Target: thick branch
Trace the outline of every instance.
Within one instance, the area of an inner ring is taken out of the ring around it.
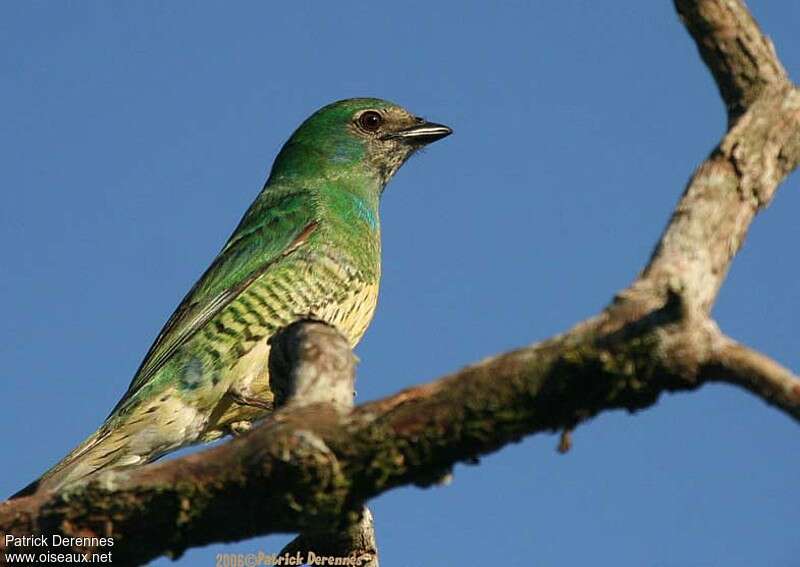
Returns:
[[[317,532],[358,520],[355,510],[372,497],[402,484],[428,485],[459,461],[469,462],[531,433],[569,429],[602,411],[621,408],[633,411],[653,405],[662,392],[693,389],[707,381],[722,379],[746,387],[796,419],[800,419],[800,380],[780,365],[724,336],[708,316],[716,295],[756,213],[770,201],[779,183],[800,162],[800,95],[788,81],[767,39],[762,36],[743,4],[732,0],[676,0],[676,5],[717,82],[733,118],[730,131],[693,176],[645,271],[605,312],[548,341],[488,359],[442,379],[342,413],[328,403],[290,404],[248,435],[202,453],[126,473],[110,472],[60,494],[41,493],[0,505],[0,531],[21,534],[105,535],[115,537],[115,565],[139,564],[166,552],[179,553],[187,547],[278,532]],[[299,373],[313,381],[329,379],[335,365],[322,372],[312,366]]]
[[[364,507],[359,521],[351,524],[344,529],[334,532],[326,532],[300,535],[284,547],[278,555],[288,554],[292,557],[299,552],[302,557],[309,557],[309,550],[317,556],[337,558],[348,557],[354,558],[353,564],[362,567],[379,567],[378,555],[372,515],[368,508]]]
[[[742,245],[755,214],[770,202],[778,186],[800,162],[800,93],[788,80],[767,38],[762,35],[752,17],[741,2],[734,0],[676,0],[676,5],[694,38],[728,105],[742,111],[731,115],[731,128],[720,143],[694,173],[647,266],[640,277],[631,287],[620,294],[617,309],[626,311],[634,319],[664,304],[669,294],[679,294],[687,307],[705,313],[710,311],[733,258]]]
[[[297,406],[318,403],[330,403],[340,410],[346,411],[353,407],[356,359],[346,339],[333,327],[321,322],[300,321],[290,325],[270,338],[271,348],[269,362],[270,388],[274,394],[276,407]]]
[[[787,74],[777,57],[772,42],[762,34],[756,22],[743,3],[737,0],[675,0],[675,6],[682,20],[698,47],[702,58],[713,75],[732,120],[743,113],[760,97],[764,90],[774,85],[787,82]]]
[[[253,432],[219,447],[173,461],[124,472],[110,472],[61,494],[38,494],[0,505],[0,527],[14,534],[56,533],[111,536],[115,538],[115,565],[139,564],[166,552],[179,555],[186,547],[280,532],[316,532],[357,520],[356,509],[370,498],[402,484],[429,485],[459,461],[474,462],[479,457],[525,435],[570,427],[610,408],[640,409],[653,405],[662,391],[695,389],[706,377],[702,370],[722,338],[712,323],[686,325],[666,311],[651,319],[652,324],[629,325],[610,335],[596,334],[608,323],[601,317],[551,341],[492,358],[437,381],[358,408],[350,414],[342,414],[327,404],[307,405],[279,412]]]
[[[356,359],[345,337],[334,328],[324,323],[309,321],[299,321],[278,332],[271,340],[270,365],[270,389],[275,395],[276,408],[290,408],[319,403],[330,403],[341,411],[349,411],[354,405]],[[358,520],[349,522],[341,528],[309,531],[298,536],[280,551],[278,555],[300,556],[313,565],[313,558],[353,558],[353,563],[366,567],[379,567],[379,561],[372,512],[365,506],[356,512]]]

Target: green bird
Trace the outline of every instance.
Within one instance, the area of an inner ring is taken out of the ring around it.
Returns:
[[[268,373],[269,338],[280,328],[304,318],[321,320],[337,328],[355,347],[371,320],[376,307],[381,268],[379,201],[387,182],[416,150],[453,132],[447,126],[425,121],[392,102],[371,98],[341,100],[319,109],[296,130],[280,151],[264,186],[218,255],[175,310],[147,353],[125,394],[99,429],[41,477],[14,496],[28,494],[40,489],[54,490],[102,469],[130,467],[145,464],[181,447],[241,432],[272,409],[273,400]]]

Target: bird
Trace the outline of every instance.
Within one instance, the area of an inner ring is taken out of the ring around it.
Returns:
[[[377,98],[351,98],[328,104],[311,115],[293,133],[277,155],[263,187],[217,256],[176,308],[146,354],[128,389],[99,428],[73,451],[13,497],[24,496],[40,490],[55,491],[102,470],[121,469],[145,464],[179,448],[241,433],[275,409],[269,385],[268,362],[271,336],[293,322],[308,319],[331,324],[355,347],[364,334],[376,309],[381,271],[380,201],[386,185],[398,170],[417,150],[452,133],[450,127],[422,119],[397,104]]]

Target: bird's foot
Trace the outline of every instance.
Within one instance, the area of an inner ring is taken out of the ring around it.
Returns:
[[[230,424],[230,431],[233,436],[240,436],[252,429],[252,422],[244,420],[240,421],[234,422]]]
[[[272,400],[258,398],[246,396],[239,394],[231,394],[231,400],[240,405],[253,407],[270,411],[274,409],[274,405]]]

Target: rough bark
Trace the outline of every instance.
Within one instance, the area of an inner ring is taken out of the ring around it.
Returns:
[[[600,412],[620,408],[636,411],[653,405],[663,391],[692,390],[709,381],[723,381],[743,387],[795,419],[800,419],[800,379],[776,362],[726,336],[709,316],[712,305],[755,215],[770,202],[780,182],[797,167],[800,156],[800,91],[789,81],[772,45],[739,0],[675,0],[676,8],[715,79],[729,114],[729,131],[695,171],[645,269],[605,310],[553,339],[490,358],[435,381],[344,412],[326,400],[289,405],[242,438],[195,455],[122,473],[106,473],[59,494],[41,493],[0,505],[0,533],[114,536],[114,564],[138,564],[165,553],[178,554],[189,547],[280,532],[317,533],[357,522],[362,503],[398,485],[436,483],[457,462],[475,462],[477,458],[532,433],[571,429]],[[331,378],[312,369],[305,369],[314,380]]]
[[[290,408],[319,403],[328,403],[341,412],[350,411],[354,404],[356,359],[346,338],[333,328],[321,322],[300,321],[289,326],[271,338],[270,369],[271,390],[275,393],[276,408]],[[347,517],[352,520],[337,529],[310,530],[298,536],[283,548],[277,555],[299,556],[309,561],[317,557],[350,558],[361,567],[380,567],[372,513],[365,505]]]

